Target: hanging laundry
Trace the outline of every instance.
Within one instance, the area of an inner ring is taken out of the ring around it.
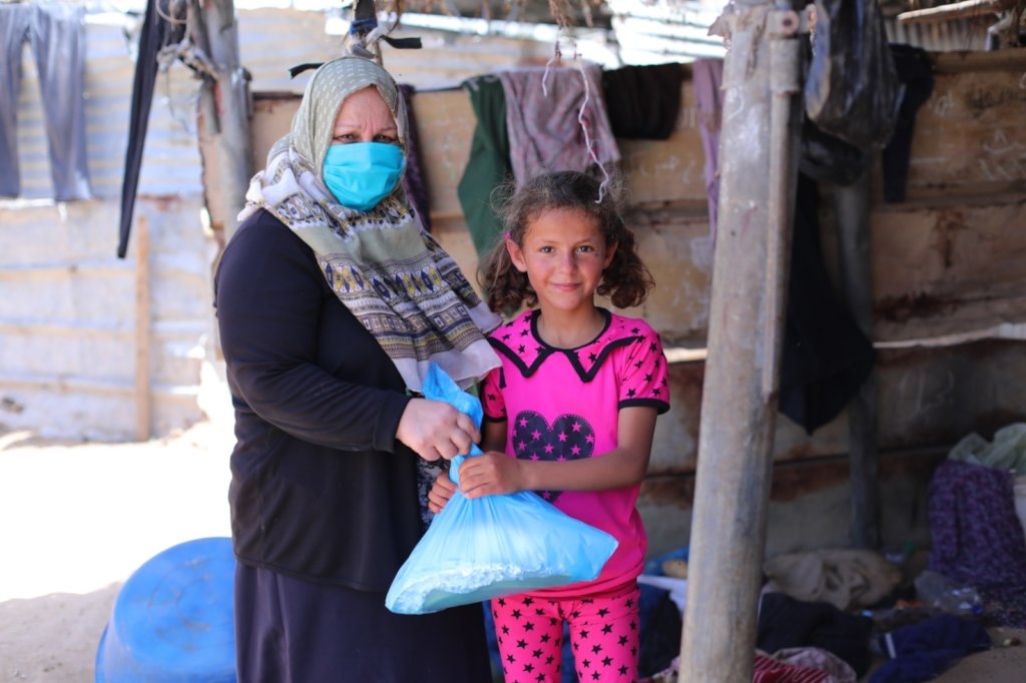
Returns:
[[[621,158],[607,115],[601,84],[601,68],[593,63],[579,67],[539,67],[497,73],[505,91],[511,164],[518,186],[540,173],[564,170],[587,171],[595,165],[607,169]]]
[[[875,362],[875,356],[871,341],[862,333],[851,314],[835,292],[832,281],[823,263],[819,242],[819,188],[813,179],[799,172],[796,192],[785,327],[781,361],[779,411],[811,433],[837,416],[855,395],[868,376]],[[693,65],[693,78],[705,153],[705,173],[709,206],[710,238],[714,238],[718,201],[718,163],[719,131],[722,109],[722,60],[697,60]]]
[[[869,375],[876,361],[872,343],[860,329],[844,303],[837,295],[823,262],[820,246],[818,213],[819,193],[816,182],[799,173],[795,206],[786,320],[781,362],[779,410],[811,433],[837,416],[856,394]]]
[[[473,133],[469,158],[457,188],[457,193],[469,232],[478,255],[483,256],[495,245],[503,231],[502,223],[492,203],[492,193],[495,188],[514,176],[510,161],[510,143],[506,123],[506,100],[503,85],[496,76],[480,76],[463,81],[462,87],[468,94],[477,122]]]
[[[406,103],[408,126],[406,157],[406,168],[402,181],[403,187],[425,231],[431,232],[431,222],[429,206],[429,195],[426,181],[420,161],[419,140],[416,121],[412,104],[412,97],[415,91],[415,86],[408,84],[399,84],[398,88]]]
[[[722,81],[723,77],[723,59],[698,59],[692,65],[693,85],[698,113],[699,127],[705,155],[704,176],[706,185],[710,231],[708,236],[706,248],[708,252],[707,261],[711,263],[712,249],[715,243],[716,227],[718,218],[719,184],[718,168],[720,131],[723,101]]]
[[[2,3],[0,7],[0,39],[3,51],[3,65],[0,77],[0,196],[17,197],[21,192],[17,139],[17,109],[21,77],[23,45],[28,42],[36,64],[45,115],[51,173],[55,198],[59,202],[88,199],[92,197],[87,168],[84,95],[85,57],[84,6],[67,4],[40,4]]]
[[[164,46],[181,41],[185,34],[184,3],[177,3],[173,6],[179,13],[173,15],[171,5],[174,0],[148,0],[138,46],[131,103],[131,113],[121,195],[121,208],[117,256],[122,259],[126,255],[141,167],[143,150],[158,69],[158,54]]]
[[[929,99],[934,87],[933,68],[931,60],[925,50],[907,45],[891,44],[890,49],[899,80],[903,86],[893,134],[887,146],[883,148],[881,155],[884,197],[887,202],[899,202],[904,200],[916,117],[919,108]]]
[[[682,84],[686,73],[684,65],[674,63],[642,66],[629,66],[602,72],[603,93],[613,134],[618,138],[664,140],[668,139],[675,129],[681,106]]]

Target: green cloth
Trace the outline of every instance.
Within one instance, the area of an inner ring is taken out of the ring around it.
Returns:
[[[488,253],[499,240],[503,232],[502,222],[492,205],[492,191],[513,176],[510,160],[510,146],[506,120],[506,104],[504,90],[501,82],[496,76],[479,76],[463,82],[462,87],[467,91],[477,119],[468,162],[457,188],[457,193],[471,237],[479,257]]]

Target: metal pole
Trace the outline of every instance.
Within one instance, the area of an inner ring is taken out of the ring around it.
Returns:
[[[735,2],[724,72],[725,93],[721,131],[721,180],[706,372],[703,394],[687,599],[681,650],[680,683],[750,683],[755,649],[759,584],[765,543],[781,341],[784,316],[795,175],[793,156],[799,110],[792,106],[798,92],[799,16],[788,8],[775,9],[769,2]]]
[[[224,214],[224,234],[226,239],[232,235],[237,225],[237,215],[245,205],[245,195],[252,175],[251,156],[248,77],[240,62],[238,32],[233,0],[210,0],[205,4],[206,36],[209,41],[209,53],[216,71],[212,95],[217,116],[218,169]]]
[[[851,500],[851,535],[853,548],[877,549],[880,545],[878,468],[876,373],[874,368],[848,406],[849,428],[849,449]],[[841,288],[847,304],[859,328],[868,338],[872,340],[872,282],[869,221],[870,217],[870,190],[869,173],[866,169],[855,182],[848,186],[835,188],[835,203],[838,222]]]

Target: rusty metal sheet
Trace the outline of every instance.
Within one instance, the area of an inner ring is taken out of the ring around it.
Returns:
[[[930,98],[917,112],[910,161],[907,189],[909,199],[1026,191],[1026,92],[1023,79],[1026,72],[1026,51],[1006,49],[997,60],[992,53],[984,53],[936,56],[935,86]]]
[[[881,450],[951,445],[974,430],[989,439],[995,430],[1010,423],[1026,420],[1026,385],[1018,379],[1026,376],[1026,341],[989,340],[950,347],[921,349],[883,350],[878,353],[879,439]]]
[[[767,525],[766,554],[772,556],[780,553],[834,547],[848,547],[850,540],[850,494],[847,459],[841,455],[809,462],[779,463],[774,467]],[[938,450],[924,450],[919,452],[885,454],[880,463],[880,491],[883,543],[885,547],[898,548],[909,542],[928,547],[930,540],[929,523],[926,512],[928,486],[934,468],[946,456]],[[658,555],[690,544],[695,478],[694,473],[674,476],[650,477],[643,482],[638,504],[649,538],[649,555]]]
[[[1026,280],[1022,275],[1026,251],[1026,195],[1015,202],[985,204],[965,203],[942,207],[927,208],[899,205],[892,209],[875,211],[871,217],[875,340],[883,342],[938,337],[989,328],[1001,322],[1026,322]]]
[[[975,429],[988,439],[996,429],[1013,422],[1026,420],[1026,386],[1007,378],[1026,377],[1026,341],[988,340],[958,346],[879,350],[876,367],[879,399],[878,444],[881,453],[949,447]],[[702,361],[670,364],[671,410],[658,419],[648,478],[688,475],[695,472],[704,371]],[[848,414],[844,412],[810,435],[784,415],[778,414],[773,453],[776,463],[807,463],[845,454],[848,450]]]

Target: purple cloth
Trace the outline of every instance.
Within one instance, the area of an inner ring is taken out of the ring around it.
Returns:
[[[415,90],[413,85],[399,83],[398,88],[405,100],[407,112],[408,124],[407,147],[406,151],[407,167],[402,179],[403,187],[425,231],[431,232],[431,222],[429,210],[429,192],[419,158],[419,140],[416,121],[412,104],[412,96]]]
[[[718,158],[721,116],[723,101],[722,83],[723,61],[718,59],[698,59],[693,64],[693,84],[699,116],[700,131],[705,155],[704,177],[706,182],[710,228],[710,235],[714,240],[718,215]]]
[[[507,125],[510,143],[510,161],[518,187],[540,173],[565,170],[587,171],[594,163],[606,168],[621,158],[605,107],[600,66],[589,64],[582,67],[539,67],[496,73],[502,83],[506,99]]]
[[[1026,540],[1015,511],[1012,472],[953,460],[948,460],[939,465],[930,484],[928,509],[933,547],[927,568],[976,588],[983,595],[985,612],[1005,626],[1026,627]]]

